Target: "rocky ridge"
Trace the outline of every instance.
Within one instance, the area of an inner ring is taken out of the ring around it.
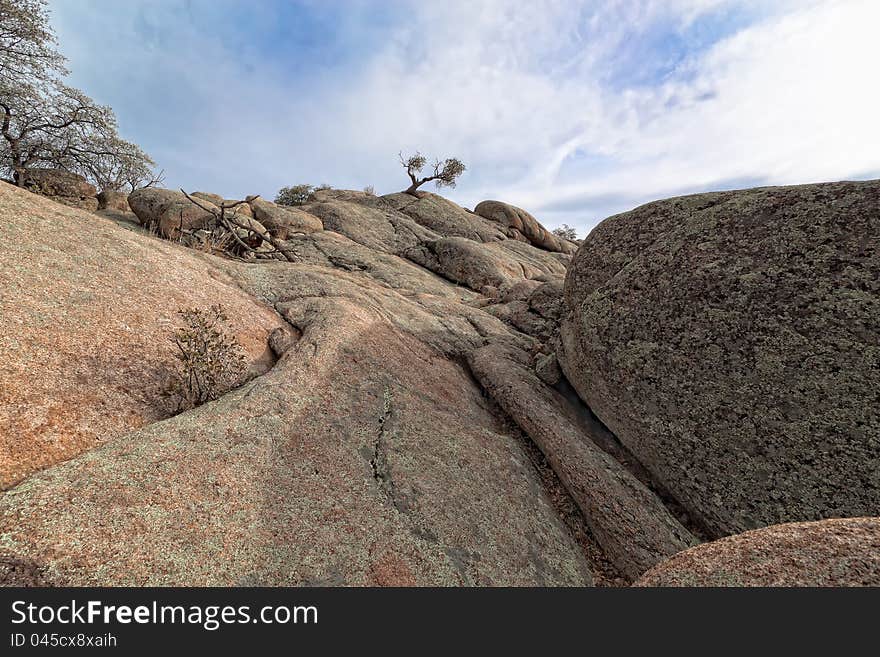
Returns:
[[[838,462],[785,447],[759,431],[753,438],[765,468],[786,468],[811,491],[812,471],[839,486],[838,506],[781,504],[771,488],[743,487],[737,498],[749,504],[722,516],[715,498],[732,487],[706,494],[687,482],[731,478],[738,464],[722,469],[731,445],[718,438],[695,449],[675,423],[688,414],[669,405],[687,377],[677,359],[695,344],[723,381],[724,339],[691,336],[716,314],[717,289],[743,296],[730,271],[766,295],[773,265],[793,252],[770,244],[796,244],[842,276],[824,278],[827,300],[810,310],[832,327],[837,311],[848,313],[867,360],[836,365],[854,370],[842,384],[862,404],[870,393],[860,382],[876,380],[870,307],[875,302],[877,182],[725,193],[660,202],[605,221],[580,247],[557,238],[521,208],[490,200],[471,212],[433,194],[376,196],[343,190],[318,190],[305,205],[290,209],[250,196],[236,213],[282,241],[296,262],[232,260],[165,241],[198,232],[210,215],[173,190],[142,189],[126,198],[103,201],[99,215],[67,208],[0,183],[0,287],[6,312],[0,382],[7,398],[0,424],[5,443],[0,500],[0,582],[9,584],[348,585],[579,585],[618,583],[696,567],[683,558],[713,545],[689,546],[757,524],[827,517],[838,509],[880,515],[869,477],[878,452],[872,415],[845,427],[846,442],[824,424],[823,440],[853,458]],[[150,402],[155,376],[171,355],[166,334],[175,308],[220,302],[231,307],[237,337],[249,346],[250,370],[241,386],[206,405],[169,418]],[[782,410],[817,402],[794,392],[775,402]],[[661,465],[660,446],[682,459],[674,477]],[[861,490],[849,490],[841,478],[845,469],[867,476]],[[722,385],[688,361],[707,389],[721,394]],[[863,570],[843,571],[833,582],[864,583]],[[36,401],[62,401],[62,424]],[[228,200],[198,191],[192,195],[209,209]],[[40,460],[32,457],[34,440],[57,446]],[[751,335],[784,336],[781,326],[763,325]],[[687,304],[664,288],[670,282],[687,291]],[[846,399],[831,396],[824,409],[848,408]],[[667,433],[637,433],[647,420]],[[876,525],[868,522],[855,542],[876,534]],[[792,269],[793,290],[808,270]],[[676,279],[678,264],[697,277]],[[843,332],[823,342],[842,348]],[[641,325],[640,307],[655,309]],[[759,386],[768,373],[752,369]],[[661,402],[642,391],[664,391]]]

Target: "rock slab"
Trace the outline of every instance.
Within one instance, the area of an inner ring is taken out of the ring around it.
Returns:
[[[669,512],[658,497],[624,468],[621,464],[597,446],[585,430],[566,411],[566,402],[554,391],[540,381],[529,365],[527,354],[506,345],[492,344],[472,352],[467,359],[472,371],[483,387],[541,449],[553,469],[580,508],[588,525],[610,561],[632,580],[662,560],[696,543],[696,539]]]
[[[656,202],[605,220],[583,242],[566,277],[560,364],[581,397],[664,487],[716,537],[788,521],[873,515],[880,509],[880,202],[880,181],[820,184],[704,194]]]
[[[648,572],[636,582],[636,586],[754,586],[823,587],[880,586],[880,517],[836,519],[813,522],[776,525],[703,544],[674,556]]]

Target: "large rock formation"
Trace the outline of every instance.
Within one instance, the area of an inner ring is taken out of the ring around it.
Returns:
[[[190,193],[192,197],[197,198],[201,200],[207,201],[212,204],[219,207],[220,205],[224,203],[224,199],[221,195],[209,192],[198,191]]]
[[[446,316],[354,275],[316,267],[267,266],[264,272],[238,270],[242,283],[270,291],[278,311],[302,333],[270,372],[220,400],[133,433],[114,436],[107,445],[33,477],[0,499],[0,528],[6,560],[35,564],[36,577],[67,584],[316,585],[585,585],[592,581],[584,558],[556,516],[520,444],[504,432],[464,370],[433,345],[453,350],[484,341],[468,322],[452,323],[454,304],[445,304]]]
[[[451,281],[467,287],[488,297],[495,297],[523,279],[542,279],[564,275],[565,266],[555,259],[543,257],[534,249],[525,253],[516,253],[518,242],[510,241],[483,243],[461,237],[448,237],[439,239],[423,241],[401,253],[405,257]]]
[[[35,168],[26,170],[19,184],[30,191],[47,197],[59,203],[81,209],[94,211],[98,209],[97,189],[82,176],[62,170]]]
[[[416,222],[443,237],[461,237],[480,242],[489,242],[502,240],[507,237],[497,224],[468,211],[436,194],[421,192],[417,197],[403,192],[384,196],[380,198],[395,209],[410,217]]]
[[[120,191],[112,190],[104,190],[97,194],[98,210],[107,210],[125,213],[132,212],[128,202],[128,194]]]
[[[69,209],[0,182],[0,304],[4,310],[0,314],[0,491],[9,487],[36,470],[70,458],[118,434],[169,416],[168,403],[161,394],[166,371],[175,363],[170,332],[178,323],[177,310],[223,304],[231,319],[230,329],[245,349],[252,374],[264,373],[275,361],[266,344],[270,331],[286,325],[271,308],[244,293],[214,264],[170,244],[122,230],[105,218]]]
[[[246,264],[203,255],[176,245],[126,231],[97,217],[33,203],[31,196],[11,188],[1,202],[38,229],[39,241],[16,233],[6,243],[29,242],[28,255],[4,258],[4,262],[33,262],[27,272],[12,275],[25,308],[8,319],[19,328],[2,331],[6,362],[23,363],[34,356],[19,350],[36,340],[53,359],[45,366],[46,380],[23,382],[23,373],[2,388],[15,394],[2,408],[38,410],[38,400],[63,405],[69,421],[98,434],[100,446],[38,473],[0,496],[0,581],[7,583],[82,584],[433,584],[586,585],[593,581],[583,549],[570,534],[520,438],[482,395],[463,363],[466,354],[491,342],[529,350],[534,341],[472,304],[478,296],[384,250],[372,250],[330,230],[298,235],[285,243],[297,249],[303,261]],[[216,401],[146,427],[111,396],[102,408],[96,400],[117,386],[138,386],[142,395],[151,395],[153,382],[141,369],[159,361],[151,353],[167,341],[162,309],[213,303],[216,292],[264,350],[268,329],[278,328],[269,341],[278,359],[271,370]],[[70,379],[92,396],[87,404],[58,395]],[[46,319],[23,337],[20,325],[30,304]],[[138,210],[162,205],[161,193],[136,195],[132,206]],[[65,256],[47,250],[44,239],[65,240]],[[55,434],[40,420],[32,428],[47,442]],[[96,361],[70,356],[104,354]]]
[[[640,586],[834,586],[880,586],[880,518],[835,519],[813,522],[783,524],[752,531],[704,544],[681,553],[664,562],[645,574],[636,584]]]
[[[644,573],[696,572],[688,552],[662,561],[704,538],[790,514],[844,513],[877,506],[877,415],[869,393],[877,389],[877,187],[875,183],[706,195],[657,203],[605,222],[580,250],[562,288],[571,255],[552,248],[522,210],[501,204],[483,218],[433,194],[375,196],[346,190],[318,190],[303,207],[286,208],[251,197],[239,207],[239,220],[269,231],[284,253],[258,253],[246,262],[187,249],[225,197],[201,192],[194,196],[209,212],[169,189],[137,190],[128,201],[143,227],[106,208],[100,216],[60,206],[13,187],[0,187],[0,485],[10,488],[0,495],[0,584],[347,584],[581,585],[627,583]],[[172,416],[160,396],[177,308],[204,308],[224,304],[248,358],[239,387],[200,407]],[[559,371],[556,353],[580,393],[621,439],[592,415]],[[872,526],[860,527],[849,543],[874,550]],[[194,237],[175,244],[145,233],[145,226],[173,238],[184,228]],[[744,579],[754,576],[749,559],[739,561]]]
[[[256,219],[278,239],[284,240],[297,233],[308,233],[323,230],[322,222],[316,217],[299,209],[280,206],[262,199],[250,198],[248,206],[239,206],[248,208]]]
[[[448,237],[431,241],[423,242],[405,252],[406,257],[424,267],[441,275],[449,280],[469,288],[487,296],[496,296],[500,291],[524,276],[520,264],[512,260],[497,257],[482,244],[462,237]]]
[[[203,228],[210,223],[219,208],[207,199],[200,198],[197,204],[190,200],[180,191],[157,188],[142,188],[131,193],[128,198],[129,205],[142,225],[169,239],[178,239],[184,231],[195,231]]]
[[[509,237],[526,241],[537,247],[551,251],[573,254],[578,248],[575,244],[559,237],[549,231],[529,213],[522,209],[512,205],[498,201],[488,200],[480,203],[473,209],[476,214],[502,225]]]
[[[697,195],[657,202],[605,220],[590,234],[578,252],[566,279],[561,364],[582,398],[683,506],[716,537],[784,521],[877,514],[880,509],[880,397],[880,197],[880,181],[773,188]]]
[[[404,215],[387,208],[379,208],[342,200],[327,200],[303,206],[303,213],[307,212],[317,217],[324,228],[344,235],[356,242],[374,250],[396,254],[425,240],[435,239],[437,235],[424,228]]]
[[[367,205],[371,207],[383,207],[387,204],[378,196],[363,191],[327,188],[317,188],[308,197],[308,203],[317,203],[337,200]]]
[[[129,205],[141,224],[146,227],[158,227],[162,209],[172,203],[186,201],[185,197],[180,191],[158,188],[143,188],[132,192],[128,198]]]
[[[216,194],[204,192],[194,192],[189,199],[180,191],[157,188],[142,188],[130,193],[128,203],[142,225],[148,229],[155,230],[162,236],[174,240],[179,239],[184,232],[191,233],[208,227],[219,214],[221,204],[225,206],[225,216],[233,219],[243,226],[249,226],[262,233],[268,229],[281,240],[294,232],[306,232],[321,229],[320,222],[313,217],[303,221],[275,205],[256,198],[247,202],[228,200]],[[242,229],[245,236],[249,234],[247,230]],[[262,240],[251,235],[250,239]]]
[[[452,298],[463,301],[473,301],[479,296],[465,288],[456,285],[409,260],[370,248],[334,231],[329,230],[308,234],[298,234],[290,236],[284,245],[300,262],[338,268],[345,271],[362,273],[380,284],[407,294],[427,294]]]

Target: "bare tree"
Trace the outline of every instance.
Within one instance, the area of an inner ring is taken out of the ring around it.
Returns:
[[[79,174],[103,189],[139,188],[161,180],[153,172],[154,163],[138,146],[124,140],[118,135],[116,119],[111,108],[97,104],[82,92],[59,81],[58,76],[66,72],[63,56],[55,50],[55,39],[48,22],[45,0],[0,0],[0,173],[9,176],[19,185],[24,185],[28,168],[52,168]]]
[[[406,189],[405,193],[415,195],[417,188],[428,182],[434,181],[437,187],[455,187],[457,178],[466,170],[466,166],[456,158],[448,158],[443,161],[435,160],[432,174],[427,176],[419,177],[427,162],[426,158],[417,151],[414,155],[406,157],[400,152],[399,158],[402,165],[406,170],[411,182],[410,187]]]
[[[97,104],[81,91],[54,81],[43,88],[28,84],[20,85],[16,93],[0,96],[0,167],[20,185],[24,183],[26,168],[55,168],[79,174],[103,189],[139,188],[157,180],[151,169],[155,163],[139,147],[119,137],[115,117],[111,109]]]
[[[86,178],[94,181],[98,189],[130,192],[140,188],[159,186],[164,182],[164,169],[156,173],[153,160],[137,145],[126,141],[117,136],[105,141],[103,151],[82,159],[79,169]]]
[[[49,24],[46,0],[0,0],[0,85],[14,85],[23,80],[42,80],[53,79],[58,75],[66,74],[65,59],[56,49],[57,42]]]

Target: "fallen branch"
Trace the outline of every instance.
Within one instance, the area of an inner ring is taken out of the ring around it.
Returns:
[[[257,230],[250,221],[247,226],[234,219],[237,215],[234,208],[249,201],[245,200],[228,203],[224,202],[219,205],[219,213],[215,210],[204,205],[182,189],[180,189],[187,199],[198,207],[214,216],[218,224],[230,234],[238,245],[249,252],[262,255],[274,253],[279,253],[289,262],[298,262],[298,258],[289,251],[283,247],[283,243],[272,236],[268,231],[264,232]],[[241,239],[235,228],[242,229],[259,237],[262,244],[263,240],[272,247],[272,251],[259,250],[249,245]],[[225,216],[226,210],[232,210],[232,217]],[[250,198],[260,198],[256,196]]]

